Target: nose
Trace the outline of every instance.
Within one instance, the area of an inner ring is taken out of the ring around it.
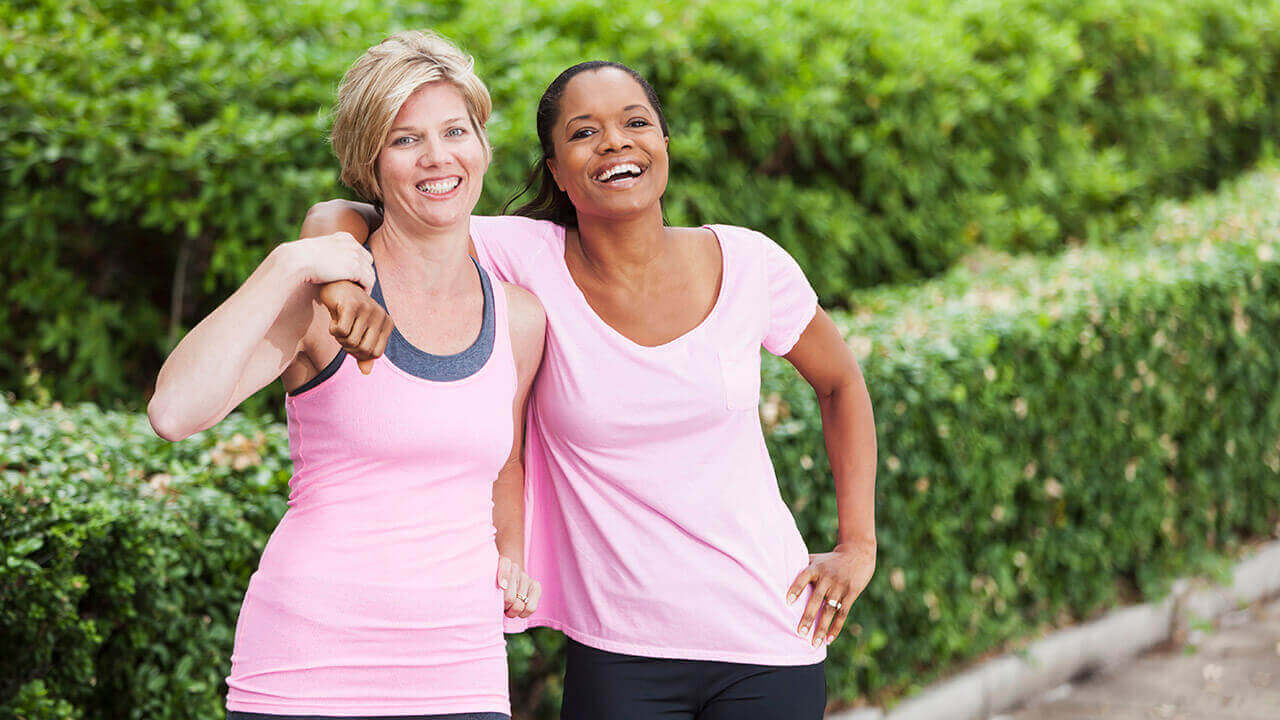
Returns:
[[[606,125],[599,134],[600,139],[597,147],[597,151],[602,154],[606,154],[632,148],[631,138],[619,129]]]
[[[418,145],[420,151],[417,160],[418,167],[427,168],[437,166],[446,163],[449,157],[444,143],[438,138],[427,136]]]

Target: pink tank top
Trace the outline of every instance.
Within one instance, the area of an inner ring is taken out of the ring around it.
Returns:
[[[249,585],[238,619],[227,703],[228,710],[285,715],[383,716],[485,712],[510,713],[503,621],[503,596],[496,584],[498,558],[492,520],[492,484],[509,455],[513,437],[512,407],[517,381],[508,328],[506,295],[481,272],[491,351],[478,370],[456,380],[425,379],[423,366],[440,367],[459,357],[428,356],[395,336],[369,376],[362,375],[353,359],[341,354],[321,375],[285,400],[293,468],[288,509],[273,533]]]

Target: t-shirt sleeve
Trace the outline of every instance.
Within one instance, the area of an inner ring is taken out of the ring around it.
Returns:
[[[555,230],[554,225],[548,222],[513,216],[472,216],[470,229],[478,261],[502,281],[521,286],[532,291],[532,273],[540,255],[547,250],[549,237]]]
[[[765,274],[767,283],[769,315],[766,333],[763,343],[766,350],[775,355],[782,356],[790,352],[815,315],[818,307],[817,296],[796,260],[772,239],[762,235]]]

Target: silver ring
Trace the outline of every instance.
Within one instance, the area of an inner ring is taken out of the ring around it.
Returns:
[[[833,609],[839,611],[842,607],[842,602],[832,599],[828,599],[826,602],[827,605]]]

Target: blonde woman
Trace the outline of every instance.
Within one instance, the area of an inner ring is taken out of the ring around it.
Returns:
[[[545,315],[529,292],[496,280],[469,257],[469,223],[491,156],[485,132],[491,102],[468,57],[436,35],[412,31],[390,37],[357,59],[339,87],[332,138],[346,184],[384,210],[385,220],[364,249],[346,232],[304,239],[277,247],[240,289],[188,334],[163,365],[148,412],[157,433],[173,441],[214,425],[248,395],[282,376],[294,468],[288,509],[272,536],[247,591],[237,625],[227,703],[229,719],[299,717],[404,717],[488,720],[510,717],[502,616],[527,617],[538,605],[540,589],[518,566],[523,554],[523,421],[526,396],[542,355]],[[323,282],[352,280],[368,288],[368,296],[336,303],[332,317],[320,300]],[[386,312],[366,328],[362,319],[374,302]],[[331,324],[351,343],[352,356],[331,336]]]

